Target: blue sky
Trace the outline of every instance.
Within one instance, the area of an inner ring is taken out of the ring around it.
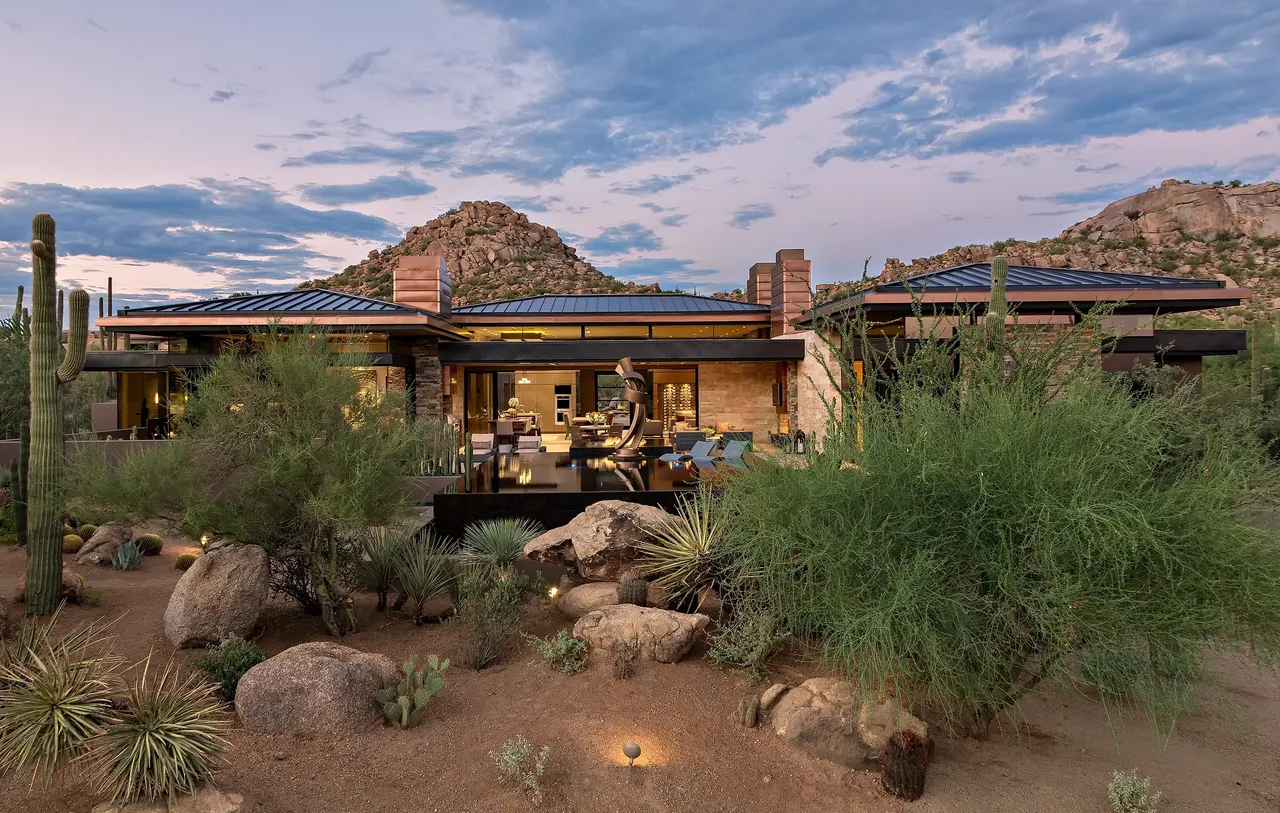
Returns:
[[[99,293],[111,273],[123,304],[286,287],[337,271],[464,200],[504,200],[569,237],[596,266],[629,279],[708,291],[744,285],[748,267],[784,248],[805,248],[819,283],[857,277],[868,256],[874,273],[889,255],[907,260],[965,243],[1050,236],[1110,202],[1168,177],[1257,181],[1280,176],[1280,88],[1274,64],[1280,44],[1280,5],[1272,0],[1075,0],[1067,4],[1022,0],[813,0],[801,5],[759,0],[425,0],[347,4],[330,0],[180,4],[144,0],[120,4],[52,1],[0,9],[0,74],[41,79],[0,83],[0,108],[11,113],[0,140],[0,292],[27,278],[30,216],[45,209],[58,219],[62,280]]]

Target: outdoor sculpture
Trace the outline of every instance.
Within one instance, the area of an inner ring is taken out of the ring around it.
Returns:
[[[626,357],[620,360],[615,369],[616,373],[623,379],[625,387],[624,398],[635,406],[631,423],[613,455],[614,461],[637,461],[641,456],[640,446],[643,439],[643,432],[647,417],[647,394],[644,376],[635,370],[630,358]]]

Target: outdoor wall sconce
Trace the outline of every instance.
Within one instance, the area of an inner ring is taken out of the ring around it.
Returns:
[[[640,745],[632,741],[627,741],[622,748],[623,754],[628,758],[628,768],[633,767],[635,759],[639,758],[642,752]]]

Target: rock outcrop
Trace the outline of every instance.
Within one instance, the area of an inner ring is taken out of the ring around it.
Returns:
[[[1280,183],[1270,182],[1250,185],[1200,184],[1169,179],[1150,189],[1109,204],[1101,212],[1063,231],[1059,236],[1035,241],[1008,240],[989,245],[959,246],[932,257],[914,259],[908,264],[889,257],[880,276],[870,283],[890,281],[925,272],[975,262],[985,262],[1002,253],[1010,264],[1094,269],[1137,274],[1219,278],[1256,292],[1239,317],[1252,311],[1269,309],[1274,298],[1280,296]],[[864,285],[857,281],[825,286],[817,293],[820,302],[855,292]],[[1222,319],[1233,315],[1211,310],[1204,315]]]
[[[591,582],[574,587],[563,594],[556,602],[556,607],[562,614],[571,619],[578,619],[602,607],[619,604],[618,582]]]
[[[574,636],[586,640],[589,646],[598,651],[609,652],[617,645],[627,644],[636,648],[637,657],[665,663],[676,663],[688,652],[710,623],[710,617],[699,613],[688,614],[634,605],[614,605],[600,608],[579,619],[572,628]]]
[[[591,581],[621,581],[634,566],[640,544],[652,540],[645,528],[655,529],[671,519],[671,515],[659,508],[620,500],[605,500],[593,504],[566,525],[548,531],[529,542],[524,549],[525,555],[535,561],[575,568],[582,578]]]
[[[853,768],[869,768],[882,761],[894,732],[909,731],[925,742],[929,741],[927,725],[889,700],[865,705],[859,702],[850,683],[832,678],[812,678],[793,688],[777,683],[762,695],[760,705],[762,713],[767,711],[770,723],[777,735],[816,757]]]
[[[113,523],[109,523],[98,527],[90,537],[84,543],[77,553],[75,561],[76,565],[109,565],[111,556],[121,544],[134,538],[132,528]]]
[[[224,635],[233,633],[245,636],[252,631],[267,599],[270,585],[270,566],[267,552],[257,545],[235,545],[208,552],[198,557],[180,578],[170,598],[164,617],[165,635],[174,646],[178,648],[200,646],[219,642]]]
[[[453,306],[542,294],[614,293],[659,291],[658,285],[641,286],[606,275],[578,256],[576,249],[565,244],[555,229],[530,221],[527,216],[498,201],[467,201],[457,208],[409,231],[403,241],[381,251],[371,251],[366,259],[331,278],[303,283],[299,288],[323,288],[390,300],[393,292],[393,272],[399,257],[432,254],[446,257],[446,268],[453,283]]]
[[[292,647],[250,669],[241,679],[236,691],[236,709],[246,729],[251,731],[308,735],[325,735],[357,733],[380,725],[384,718],[375,698],[375,692],[397,683],[400,674],[398,666],[386,655],[366,653],[330,642],[309,642]]]

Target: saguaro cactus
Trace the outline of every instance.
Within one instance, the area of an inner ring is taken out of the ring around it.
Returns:
[[[20,546],[25,546],[28,541],[28,485],[30,454],[30,427],[25,423],[20,426],[20,443],[18,459],[11,462],[11,491],[14,507],[14,515],[17,541]]]
[[[992,269],[990,298],[984,324],[989,334],[989,340],[997,347],[1003,344],[1005,328],[1005,320],[1008,314],[1006,291],[1008,272],[1008,265],[1003,255],[993,258],[991,265]]]
[[[27,613],[31,615],[50,614],[56,609],[61,591],[61,550],[63,502],[62,481],[64,458],[62,422],[62,386],[74,380],[83,368],[87,346],[89,295],[79,288],[70,295],[70,329],[65,356],[60,350],[60,327],[56,323],[56,267],[55,222],[50,215],[41,212],[33,219],[31,248],[33,257],[32,328],[30,343],[31,461],[27,482],[27,501],[29,537],[26,588]]]

